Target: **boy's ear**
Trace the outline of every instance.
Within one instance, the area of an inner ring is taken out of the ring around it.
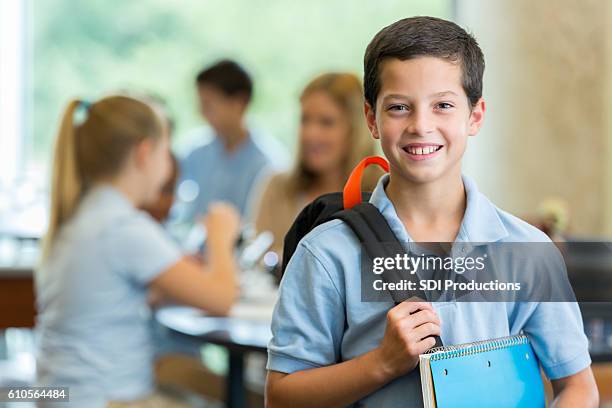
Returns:
[[[375,139],[380,139],[380,136],[377,128],[375,111],[372,107],[368,102],[365,102],[364,106],[364,110],[368,127],[372,135]]]
[[[245,95],[235,95],[230,97],[232,102],[233,107],[241,116],[245,113],[248,108],[249,104],[249,100],[247,96]]]
[[[476,104],[472,109],[470,116],[469,123],[469,128],[468,135],[473,136],[477,134],[482,126],[484,121],[485,111],[485,102],[483,98],[480,98]]]

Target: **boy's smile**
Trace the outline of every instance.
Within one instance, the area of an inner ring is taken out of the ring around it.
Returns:
[[[481,99],[473,109],[462,86],[462,73],[460,64],[433,57],[418,57],[409,60],[389,59],[381,65],[380,80],[381,86],[376,103],[375,113],[366,106],[366,111],[370,128],[375,138],[380,138],[382,148],[391,165],[392,172],[413,182],[420,183],[431,182],[448,175],[461,176],[461,159],[465,150],[468,136],[475,135],[481,126],[484,115],[484,103]]]
[[[410,160],[417,160],[415,161],[426,160],[432,158],[444,147],[440,144],[430,143],[410,143],[402,148],[407,155]]]

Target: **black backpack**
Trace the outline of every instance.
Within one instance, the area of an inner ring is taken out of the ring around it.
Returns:
[[[342,192],[331,193],[320,196],[302,210],[296,218],[284,239],[283,257],[281,275],[285,272],[288,263],[302,238],[317,226],[333,219],[339,219],[346,223],[356,235],[366,252],[369,258],[393,256],[399,253],[404,253],[405,249],[392,230],[387,221],[377,208],[368,201],[372,193],[367,192],[361,192],[361,178],[366,167],[372,164],[377,164],[387,172],[389,171],[389,163],[381,157],[372,156],[364,159],[354,168]],[[390,291],[393,301],[397,304],[405,300],[398,297],[397,292]],[[416,295],[422,299],[426,299],[425,293],[419,291]],[[442,345],[441,341],[436,335],[436,346]],[[392,271],[387,271],[382,276],[388,275]]]

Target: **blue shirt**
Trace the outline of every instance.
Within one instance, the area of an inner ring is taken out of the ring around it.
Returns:
[[[201,129],[198,133],[204,133],[204,137],[207,141],[190,152],[181,162],[181,167],[177,198],[184,201],[179,201],[173,211],[173,216],[180,221],[191,221],[206,212],[209,204],[215,201],[224,201],[233,204],[243,217],[248,215],[251,204],[250,200],[260,182],[273,171],[283,169],[286,162],[286,154],[272,141],[250,130],[249,135],[232,153],[227,151],[221,137],[206,135],[205,130]],[[191,191],[184,195],[181,189],[188,187]],[[189,196],[184,200],[185,195]]]
[[[317,227],[302,239],[288,265],[280,287],[280,296],[274,312],[272,327],[273,337],[269,345],[267,369],[287,373],[325,366],[352,359],[379,346],[384,334],[386,323],[386,314],[393,304],[384,302],[361,302],[360,259],[361,246],[349,227],[339,220],[333,220]],[[547,376],[552,380],[574,374],[590,365],[590,358],[579,309],[576,303],[562,303],[446,302],[437,302],[432,304],[442,323],[441,338],[445,346],[512,335],[524,331],[529,337]],[[523,221],[497,208],[483,195],[479,193],[474,182],[464,176],[467,203],[457,242],[549,242],[545,234]],[[421,407],[422,403],[420,386],[403,375],[359,402],[358,406],[375,407]],[[411,240],[384,188],[389,178],[386,174],[380,180],[369,201],[379,209],[400,241],[407,242]]]
[[[61,228],[48,258],[37,272],[36,280],[38,308],[37,331],[39,342],[37,356],[38,386],[70,386],[70,406],[105,407],[108,400],[131,400],[144,397],[153,391],[153,347],[146,287],[151,280],[179,260],[182,255],[160,226],[147,214],[138,210],[118,191],[109,186],[98,186],[83,198],[74,216]]]

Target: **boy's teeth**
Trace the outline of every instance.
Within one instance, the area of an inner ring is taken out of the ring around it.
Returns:
[[[436,149],[436,148],[432,146],[429,146],[425,147],[411,147],[408,149],[411,154],[420,155],[424,155],[433,153]]]

